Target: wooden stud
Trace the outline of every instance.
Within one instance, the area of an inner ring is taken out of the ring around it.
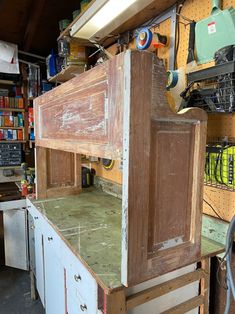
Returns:
[[[210,276],[210,262],[209,258],[208,258],[201,260],[201,268],[205,273],[207,275],[203,277],[200,281],[200,286],[201,296],[203,296],[204,301],[202,305],[200,307],[200,314],[208,314],[209,312],[209,294]]]
[[[109,295],[105,294],[104,296],[105,300],[104,314],[126,314],[126,299],[124,289],[113,293]]]
[[[37,298],[36,286],[36,282],[34,274],[32,270],[30,270],[30,282],[31,286],[30,284],[31,299],[35,301]]]
[[[199,295],[199,296],[193,298],[174,307],[168,310],[161,313],[162,314],[183,314],[188,312],[189,311],[198,307],[202,304],[204,300],[203,296]]]
[[[46,155],[46,148],[41,147],[37,147],[36,150],[35,157],[36,175],[37,181],[36,188],[36,192],[37,198],[46,198],[47,196],[46,190],[47,184],[47,174]]]

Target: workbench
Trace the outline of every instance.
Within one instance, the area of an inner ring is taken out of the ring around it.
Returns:
[[[40,261],[36,267],[37,287],[42,300],[46,307],[47,314],[56,313],[67,307],[69,313],[85,312],[94,314],[101,310],[104,314],[129,313],[137,313],[135,307],[140,308],[143,303],[180,287],[180,305],[170,299],[158,303],[170,305],[177,310],[193,309],[202,306],[207,314],[209,261],[207,255],[201,256],[201,234],[203,190],[204,157],[206,141],[207,113],[197,108],[184,110],[179,114],[172,112],[168,105],[166,95],[166,74],[163,64],[154,54],[144,51],[133,51],[129,50],[57,87],[34,100],[35,122],[36,168],[36,201],[31,201],[28,205],[35,224],[36,261]],[[122,164],[121,200],[101,191],[91,190],[84,191],[81,186],[81,155],[112,159]],[[78,268],[87,279],[84,290],[78,285],[84,282],[76,272]],[[222,248],[214,242],[213,247],[209,252],[209,256],[220,252]],[[53,301],[58,294],[65,302],[56,307]],[[56,292],[50,283],[57,277]],[[202,285],[198,296],[198,281]],[[198,261],[201,261],[201,266],[195,270]],[[166,286],[164,293],[161,287],[163,282]],[[39,280],[45,276],[45,285]],[[192,283],[191,291],[187,286],[188,282]],[[159,311],[166,311],[158,304]],[[172,279],[174,288],[168,284]],[[141,298],[135,295],[137,290]]]
[[[87,282],[92,282],[91,286],[85,291],[90,294],[79,299],[81,303],[75,300],[73,304],[87,307],[87,313],[98,313],[98,309],[104,310],[103,305],[104,300],[99,304],[98,299],[108,299],[122,296],[123,304],[118,306],[123,306],[123,310],[109,311],[106,308],[106,314],[126,313],[127,310],[142,304],[150,300],[144,295],[151,292],[151,299],[156,298],[161,290],[161,284],[157,290],[156,286],[141,290],[142,298],[140,298],[140,291],[137,295],[128,293],[128,288],[124,287],[121,281],[121,200],[104,192],[100,189],[92,188],[85,189],[80,195],[61,197],[43,200],[28,199],[28,209],[35,221],[35,233],[40,229],[43,237],[44,248],[49,242],[50,253],[54,254],[58,259],[58,263],[54,263],[53,270],[50,271],[50,279],[54,272],[58,274],[56,270],[58,264],[62,274],[64,271],[69,273],[65,260],[75,261],[82,263],[74,267],[74,272],[72,276],[66,276],[65,283],[61,281],[61,297],[58,309],[59,313],[63,307],[61,303],[65,294],[64,289],[67,288],[67,295],[73,290],[71,281],[76,283],[78,290],[85,275]],[[173,277],[169,283],[169,290],[165,289],[165,294],[171,290],[171,284],[174,284],[175,289],[181,287],[186,286],[194,281],[207,278],[207,290],[209,283],[208,272],[206,278],[204,273],[203,266],[209,273],[209,258],[224,251],[224,246],[220,243],[214,241],[202,235],[201,248],[201,255],[197,262],[203,261],[201,268],[182,275],[181,280]],[[192,309],[204,304],[206,300],[202,297],[204,289],[197,299],[186,301]],[[45,294],[50,284],[45,275],[45,284],[38,282],[38,289],[42,299],[46,299]],[[44,252],[44,265],[48,264],[48,257]],[[76,274],[82,278],[77,283],[74,279]],[[54,297],[46,302],[55,303]],[[40,287],[46,287],[45,291],[40,291]],[[53,250],[53,241],[56,247]],[[54,276],[53,283],[56,280]],[[39,249],[38,244],[35,245]],[[71,259],[71,251],[73,255]]]

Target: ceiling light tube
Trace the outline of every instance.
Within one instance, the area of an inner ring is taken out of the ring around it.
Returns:
[[[143,9],[154,0],[97,0],[90,6],[72,27],[70,33],[71,36],[83,39],[98,41],[106,36],[116,29],[125,22]]]

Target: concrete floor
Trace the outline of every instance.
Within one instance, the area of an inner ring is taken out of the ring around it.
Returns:
[[[43,314],[45,313],[42,305],[39,299],[33,302],[30,297],[30,277],[28,272],[16,269],[3,266],[0,266],[0,314]]]

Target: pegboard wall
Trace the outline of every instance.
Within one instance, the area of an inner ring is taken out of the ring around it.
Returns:
[[[218,217],[217,212],[221,218],[227,221],[230,221],[235,213],[235,192],[217,189],[217,188],[204,186],[204,199],[213,207],[214,211],[212,209],[209,205],[204,202],[203,205],[203,212],[213,216]],[[208,118],[208,129],[207,134],[208,140],[211,138],[222,138],[226,137],[231,138],[235,138],[235,114],[210,114]],[[186,0],[183,6],[181,13],[182,15],[194,20],[198,21],[210,15],[211,11],[211,0]],[[178,54],[177,55],[177,63],[178,67],[185,67],[188,51],[188,47],[189,27],[186,21],[180,18],[180,31],[179,35],[180,37]],[[221,2],[223,10],[224,9],[235,5],[235,0],[225,0]],[[205,68],[214,64],[210,64],[212,63],[201,66]]]
[[[122,172],[120,169],[120,162],[115,160],[113,168],[109,170],[107,170],[103,167],[101,163],[91,163],[91,167],[95,169],[96,173],[96,175],[103,178],[117,183],[122,184]]]
[[[230,113],[232,114],[209,114],[208,117],[208,127],[207,133],[208,141],[210,141],[210,139],[218,139],[216,138],[222,139],[226,137],[230,139],[235,139],[235,113]]]
[[[213,204],[217,209],[223,213],[222,218],[229,221],[235,212],[235,192],[221,190],[209,187],[205,187],[205,198]],[[210,115],[208,122],[208,138],[223,138],[226,136],[230,138],[235,138],[235,114],[225,114],[223,115]],[[205,18],[211,14],[211,0],[185,0],[181,12],[182,15],[192,20],[198,21]],[[188,52],[189,22],[180,17],[179,20],[179,44],[176,62],[178,68],[186,68],[186,63]],[[121,183],[122,174],[118,167],[108,172],[98,166],[97,171],[101,176],[116,182]],[[169,19],[151,29],[161,34],[166,35],[169,39],[172,36],[171,31],[171,21]],[[167,70],[169,67],[169,43],[166,48],[160,48],[157,52],[158,57],[163,59]],[[235,7],[235,0],[221,0],[221,8],[224,9],[233,6]],[[216,216],[214,212],[204,202],[204,212]],[[167,93],[168,102],[173,109],[174,107],[174,102],[170,93]],[[215,63],[213,62],[199,66],[198,69],[211,66]],[[133,41],[128,48],[135,49],[136,45],[135,41]],[[115,53],[117,48],[113,46],[110,51],[111,53],[115,51]]]
[[[221,219],[230,222],[233,217],[235,214],[235,192],[228,191],[206,186],[204,186],[204,200],[203,211],[204,213]],[[207,201],[213,208],[213,209],[206,203]]]
[[[182,8],[181,13],[184,16],[192,20],[198,21],[207,17],[211,14],[211,0],[186,0]],[[185,67],[188,53],[189,26],[187,21],[180,17],[179,22],[180,22],[179,41],[179,47],[177,55],[177,64],[178,68]],[[221,8],[224,9],[235,5],[235,0],[221,0]],[[205,67],[209,66],[209,64],[202,66]]]

